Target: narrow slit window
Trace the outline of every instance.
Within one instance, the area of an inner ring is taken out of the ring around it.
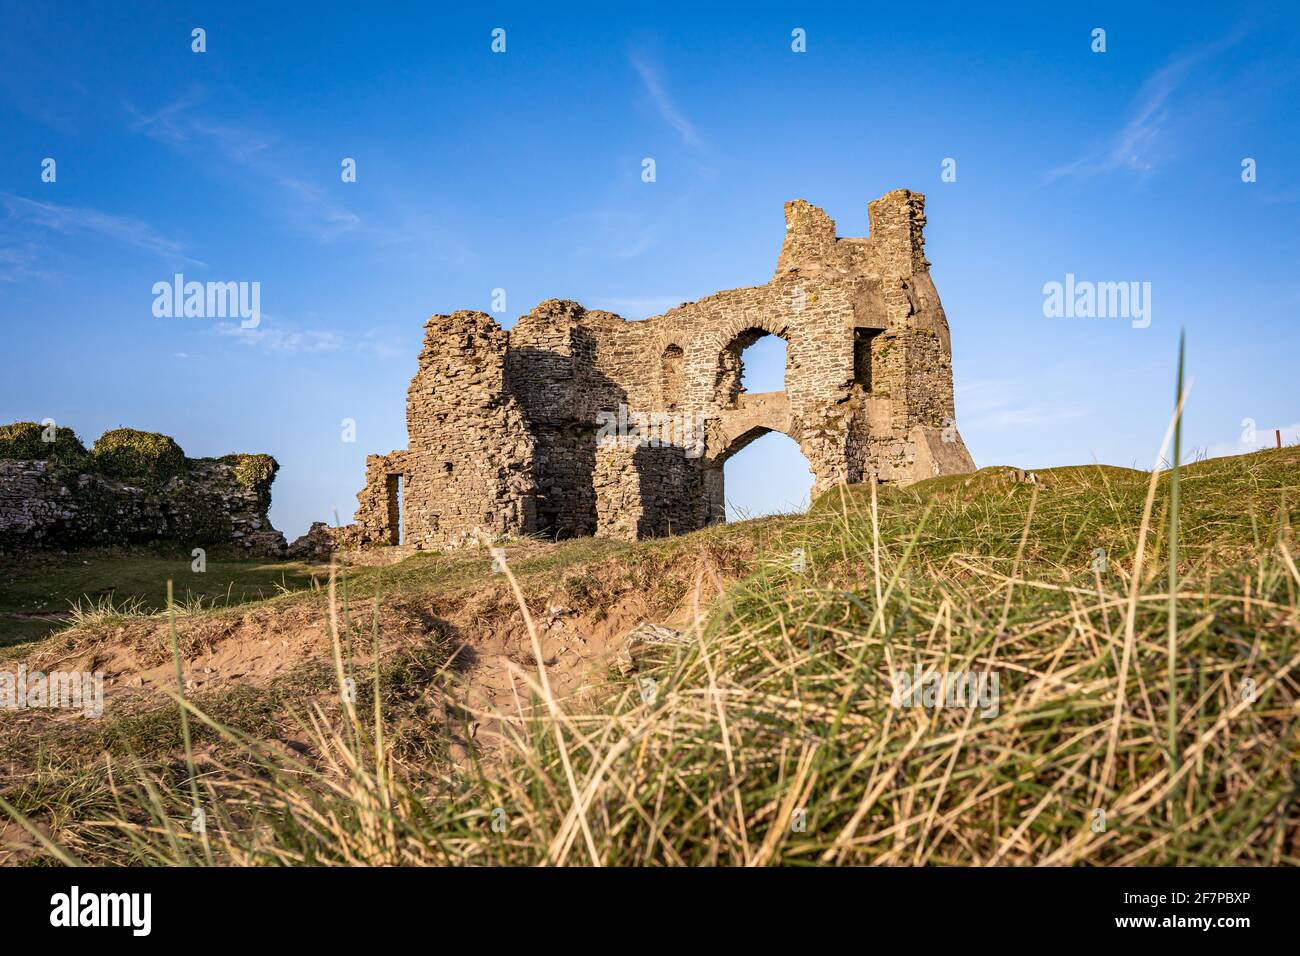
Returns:
[[[873,343],[882,330],[878,329],[860,329],[854,329],[854,382],[862,387],[864,391],[870,393],[872,389],[872,361]]]

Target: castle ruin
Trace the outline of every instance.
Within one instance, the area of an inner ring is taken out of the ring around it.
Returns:
[[[430,318],[407,402],[408,448],[369,457],[354,524],[335,533],[348,546],[407,543],[418,548],[446,548],[508,535],[599,536],[631,540],[688,531],[725,519],[723,467],[728,458],[765,432],[778,431],[797,441],[815,476],[814,497],[841,482],[911,482],[936,475],[969,472],[975,466],[956,429],[949,327],[924,256],[924,196],[898,189],[869,204],[869,237],[837,237],[835,223],[820,209],[798,199],[785,205],[786,233],[774,276],[767,285],[723,291],[640,322],[558,299],[544,302],[506,331],[484,312],[462,311]],[[753,394],[742,390],[742,350],[769,333],[787,341],[785,391]]]

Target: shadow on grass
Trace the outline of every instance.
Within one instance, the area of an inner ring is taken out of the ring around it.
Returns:
[[[51,551],[0,557],[0,648],[39,640],[70,625],[70,609],[110,601],[115,605],[138,604],[141,612],[161,611],[166,605],[166,581],[174,580],[178,603],[202,602],[214,606],[238,605],[312,587],[313,578],[322,579],[326,573],[301,562],[245,558],[208,551],[202,571],[194,571],[194,560],[189,551],[179,549]]]

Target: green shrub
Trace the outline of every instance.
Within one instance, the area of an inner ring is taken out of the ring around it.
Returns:
[[[269,486],[278,470],[278,464],[272,456],[265,454],[245,454],[228,456],[228,460],[233,459],[235,465],[234,474],[237,482],[243,487],[250,490],[259,490]]]
[[[185,455],[179,445],[169,436],[126,428],[105,432],[96,442],[92,451],[96,467],[102,474],[123,480],[160,484],[185,471]]]
[[[88,461],[88,452],[73,430],[65,427],[55,427],[53,443],[44,440],[45,427],[35,422],[19,422],[0,427],[0,459],[35,460],[49,460],[72,467],[84,467]]]

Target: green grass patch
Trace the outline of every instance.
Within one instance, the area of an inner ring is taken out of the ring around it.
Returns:
[[[208,557],[205,572],[194,572],[189,554],[160,551],[91,550],[82,552],[33,554],[0,558],[0,646],[10,646],[47,636],[70,625],[69,611],[75,607],[133,607],[138,613],[155,613],[166,607],[166,581],[174,580],[177,603],[224,607],[265,600],[284,592],[309,589],[322,573],[300,562]]]

